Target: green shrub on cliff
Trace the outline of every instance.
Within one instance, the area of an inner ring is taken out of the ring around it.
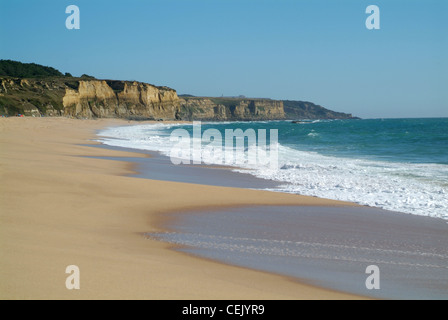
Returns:
[[[17,101],[9,97],[0,96],[0,115],[15,115],[23,112],[23,108],[21,108]]]
[[[57,70],[51,67],[44,66],[33,63],[22,63],[17,61],[7,60],[0,60],[0,76],[4,76],[20,78],[55,77],[60,77],[64,75]]]
[[[81,77],[81,78],[86,79],[95,79],[95,77],[85,74],[84,73]]]

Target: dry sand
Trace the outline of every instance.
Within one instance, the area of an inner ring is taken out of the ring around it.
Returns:
[[[269,192],[158,181],[128,177],[132,170],[125,157],[145,157],[143,155],[82,146],[95,137],[95,131],[106,126],[128,124],[125,120],[74,120],[63,118],[7,118],[0,121],[0,299],[349,299],[358,297],[306,285],[280,276],[222,264],[194,257],[171,249],[167,244],[146,239],[141,235],[146,232],[163,231],[164,213],[183,210],[202,209],[213,206],[257,205],[345,205],[349,204],[309,197]],[[68,265],[76,265],[80,268],[81,290],[67,290],[65,286],[66,275],[65,270]],[[115,156],[124,157],[122,161],[87,158],[82,156]]]

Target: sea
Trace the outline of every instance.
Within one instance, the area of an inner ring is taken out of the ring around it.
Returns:
[[[414,118],[410,119],[366,119],[332,120],[276,121],[225,122],[202,122],[199,129],[202,134],[210,129],[217,130],[223,138],[228,130],[254,130],[258,135],[255,144],[263,142],[259,133],[263,130],[267,131],[266,148],[269,152],[271,131],[275,129],[278,135],[277,141],[278,161],[276,167],[254,164],[246,157],[232,163],[224,163],[215,153],[203,151],[201,159],[208,164],[222,164],[234,166],[234,171],[249,174],[260,178],[277,182],[277,186],[268,190],[353,202],[363,205],[404,213],[448,220],[448,118]],[[194,150],[195,138],[193,124],[178,123],[166,124],[161,122],[154,124],[142,124],[107,128],[99,132],[99,141],[110,146],[156,151],[167,156],[173,156],[173,148],[179,148],[179,140],[173,139],[173,133],[177,128],[191,136],[190,142],[181,146]],[[199,141],[204,149],[213,140]],[[249,150],[251,142],[247,138],[245,151]],[[230,147],[223,140],[222,147],[224,151]]]

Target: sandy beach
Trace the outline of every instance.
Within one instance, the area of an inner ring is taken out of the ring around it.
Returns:
[[[55,1],[27,1],[3,1],[0,12],[1,53],[0,58],[0,300],[154,300],[158,309],[169,299],[165,315],[241,316],[254,315],[241,300],[267,307],[263,317],[274,313],[267,300],[288,300],[298,315],[297,300],[448,300],[448,73],[446,28],[442,28],[448,1],[413,1],[404,6],[396,1],[373,3],[321,1],[129,1],[108,5],[94,0],[62,4]],[[418,22],[418,31],[402,26]]]
[[[0,299],[355,299],[360,297],[311,286],[277,275],[227,265],[191,256],[171,249],[169,244],[146,239],[143,234],[149,232],[162,232],[167,213],[218,207],[232,207],[240,205],[284,205],[339,206],[352,204],[295,195],[243,189],[216,187],[174,182],[158,181],[129,177],[134,168],[125,157],[146,157],[144,155],[83,146],[92,143],[96,130],[109,126],[127,124],[125,120],[74,120],[63,118],[0,118],[0,172],[1,176],[0,197]],[[67,290],[65,286],[66,275],[65,270],[68,265],[77,265],[80,269],[81,290]],[[124,157],[121,162],[90,157]]]

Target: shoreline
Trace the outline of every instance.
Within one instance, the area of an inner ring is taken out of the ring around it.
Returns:
[[[448,228],[444,222],[437,219],[410,215],[367,207],[265,206],[242,207],[208,210],[204,212],[191,211],[183,214],[172,214],[176,217],[167,226],[172,232],[153,233],[146,236],[150,238],[174,244],[179,251],[197,256],[204,257],[225,263],[283,275],[308,284],[378,299],[446,299],[448,284],[447,262],[448,258],[445,245],[448,239],[447,234]],[[364,283],[367,277],[365,270],[368,265],[378,266],[381,271],[381,290],[366,290]]]
[[[362,121],[354,126],[344,121],[324,121],[315,125],[299,126],[282,121],[274,122],[227,123],[223,126],[216,122],[196,124],[176,125],[168,124],[144,125],[108,128],[100,132],[98,141],[113,146],[158,151],[169,157],[175,149],[170,149],[180,144],[173,142],[173,133],[196,134],[198,139],[199,127],[203,133],[202,144],[205,148],[200,156],[205,163],[225,164],[232,161],[230,153],[222,154],[225,149],[218,148],[223,159],[217,159],[212,153],[206,137],[216,128],[222,137],[232,131],[246,134],[253,131],[246,130],[279,130],[278,159],[279,170],[271,170],[267,167],[249,163],[241,163],[241,167],[237,169],[238,161],[248,157],[251,149],[245,149],[245,154],[237,154],[238,160],[233,159],[234,172],[247,173],[255,177],[277,182],[276,186],[267,190],[352,202],[362,205],[381,208],[387,210],[437,218],[448,219],[445,199],[446,189],[444,180],[448,175],[446,158],[440,148],[433,151],[420,140],[416,141],[416,151],[413,150],[411,137],[403,137],[403,147],[400,147],[400,136],[395,135],[393,125],[411,127],[422,121],[422,131],[430,130],[432,123],[422,120],[399,122],[390,121],[386,124],[378,120]],[[384,138],[387,134],[391,134],[391,141],[384,141],[378,144],[369,141],[369,134],[375,136],[382,127],[388,132],[378,134]],[[190,163],[194,144],[192,149],[185,149],[178,155]],[[444,121],[434,123],[434,125],[443,125]],[[234,152],[240,148],[235,144]],[[416,135],[424,139],[417,131]],[[358,143],[351,144],[352,139]],[[438,145],[437,138],[434,143]],[[374,128],[379,129],[370,132]]]
[[[210,252],[192,244],[187,245],[170,241],[170,236],[160,237],[145,232],[145,237],[172,244],[172,249],[195,257],[223,263],[228,265],[256,270],[286,277],[295,282],[304,283],[321,288],[378,299],[418,299],[424,297],[437,299],[446,296],[445,292],[439,290],[437,281],[429,281],[419,275],[423,273],[430,274],[439,281],[445,280],[443,261],[435,259],[432,266],[420,257],[426,255],[431,256],[438,250],[437,256],[447,259],[444,249],[439,247],[434,248],[402,235],[389,236],[382,230],[391,224],[397,226],[389,230],[391,234],[400,229],[401,225],[407,225],[408,230],[425,233],[427,237],[437,241],[436,230],[448,231],[443,224],[444,219],[412,215],[358,204],[338,201],[322,209],[327,213],[332,212],[323,220],[315,205],[292,206],[287,204],[280,207],[284,211],[300,211],[315,210],[316,217],[312,218],[311,230],[318,234],[325,233],[327,229],[335,228],[334,222],[326,222],[337,215],[338,224],[352,225],[338,231],[342,234],[353,234],[352,229],[366,229],[363,234],[350,240],[344,239],[347,244],[364,243],[361,247],[354,246],[352,252],[344,252],[354,261],[380,262],[382,271],[390,274],[386,276],[387,286],[380,292],[367,290],[364,286],[365,266],[354,263],[347,263],[342,267],[337,268],[312,261],[312,272],[297,272],[311,262],[306,259],[297,265],[285,269],[284,264],[292,261],[278,261],[278,267],[268,261],[276,256],[264,260],[258,256],[251,261],[241,262],[237,257],[229,258],[229,252]],[[260,190],[289,194],[277,189],[279,182],[262,179],[247,173],[233,171],[237,167],[199,164],[173,165],[168,157],[159,152],[121,147],[115,147],[103,143],[95,146],[113,150],[137,152],[147,155],[145,159],[139,158],[128,159],[136,166],[134,177],[203,185]],[[250,205],[232,205],[194,208],[187,211],[164,213],[175,217],[161,224],[162,235],[166,235],[166,229],[173,231],[177,235],[187,228],[200,232],[205,218],[235,211],[241,214],[239,222],[247,218],[247,212],[258,207],[258,211],[274,215],[278,205],[266,205],[262,207],[256,204]],[[397,270],[389,266],[402,264],[406,260],[405,266],[431,266],[416,273],[410,267],[406,272],[410,281],[397,281],[398,275],[404,270]],[[389,243],[377,244],[373,246],[362,242],[362,238],[367,237],[371,238],[372,233],[379,239],[388,239]],[[337,242],[328,242],[326,236],[318,238],[318,243],[305,243],[309,246],[320,245],[338,248]],[[357,213],[354,218],[364,222],[359,225],[346,216],[349,211]],[[201,215],[203,218],[186,226],[189,216]],[[382,256],[381,250],[394,252],[401,258]],[[239,223],[229,226],[225,235],[231,234],[234,229],[238,227]],[[345,274],[344,281],[331,280],[340,278],[344,269],[352,269]],[[413,287],[419,287],[419,280],[426,288],[415,291]],[[335,256],[329,260],[334,264],[341,264]],[[366,256],[366,252],[378,252],[374,260],[370,254]],[[222,225],[227,218],[220,221],[215,221],[210,224]],[[401,250],[397,251],[393,246],[401,242]],[[240,236],[247,237],[249,227]],[[419,256],[411,252],[420,248]],[[301,224],[307,220],[306,215],[301,218]],[[299,226],[298,230],[302,233],[307,230]],[[219,232],[209,230],[209,234],[215,235]],[[428,225],[432,225],[433,231],[429,230]],[[384,224],[381,228],[374,226]],[[322,200],[328,200],[317,197],[312,197]],[[366,212],[370,212],[368,216],[364,216]],[[258,241],[266,242],[265,238]],[[278,240],[283,240],[283,234]]]
[[[358,299],[362,297],[337,292],[291,281],[286,277],[191,257],[170,249],[170,245],[144,239],[141,233],[160,230],[158,225],[164,213],[199,208],[215,208],[229,205],[229,198],[235,206],[251,204],[332,205],[340,202],[264,191],[215,187],[139,179],[126,177],[135,170],[125,157],[143,157],[138,152],[130,153],[81,146],[94,137],[95,130],[112,125],[125,125],[130,122],[117,120],[75,120],[64,118],[44,119],[8,118],[0,120],[1,144],[2,205],[1,220],[0,298],[5,299]],[[79,265],[81,273],[81,290],[68,291],[65,287],[65,267],[72,264]],[[121,162],[94,158],[103,157],[121,157]],[[200,202],[193,197],[198,194],[205,196]]]

